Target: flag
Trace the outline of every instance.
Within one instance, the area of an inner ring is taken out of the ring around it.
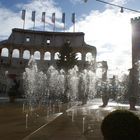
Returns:
[[[35,11],[32,11],[32,21],[35,22]]]
[[[26,20],[25,19],[26,10],[22,10],[22,15],[21,16],[22,20]]]
[[[75,23],[75,13],[72,13],[72,23]]]
[[[43,12],[42,13],[42,22],[45,22],[45,14],[47,13]]]
[[[55,23],[55,13],[52,13],[52,22]]]
[[[65,13],[62,13],[62,23],[65,23]]]

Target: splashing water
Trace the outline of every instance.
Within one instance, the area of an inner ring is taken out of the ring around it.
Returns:
[[[39,71],[36,63],[33,57],[29,60],[28,66],[23,74],[23,81],[25,89],[25,97],[30,105],[40,105],[44,103],[49,102],[55,103],[57,101],[63,102],[64,100],[65,99],[71,101],[82,101],[83,104],[87,103],[88,100],[92,100],[97,94],[97,83],[101,84],[100,85],[100,88],[102,88],[102,92],[104,95],[104,88],[107,88],[107,91],[111,90],[114,88],[120,88],[122,93],[124,90],[124,88],[120,81],[116,80],[114,86],[113,84],[108,81],[110,80],[103,81],[97,76],[96,75],[95,69],[90,66],[89,69],[84,69],[84,70],[80,72],[77,66],[75,66],[67,72],[66,72],[62,69],[59,71],[52,66],[50,66],[46,72]]]
[[[28,64],[29,67],[25,69],[25,72],[23,74],[23,78],[25,93],[25,97],[27,100],[29,104],[29,105],[33,105],[38,104],[38,105],[42,104],[45,98],[44,98],[46,94],[47,89],[46,85],[47,79],[46,73],[45,75],[42,71],[39,72],[35,61],[32,56]]]

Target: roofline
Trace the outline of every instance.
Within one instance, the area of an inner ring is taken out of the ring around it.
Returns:
[[[0,41],[0,45],[3,45],[7,43],[8,39]]]
[[[26,29],[14,28],[13,27],[12,32],[20,32],[27,33],[31,33],[35,34],[33,33],[40,34],[46,34],[49,35],[47,34],[52,35],[86,35],[82,32],[57,32],[43,31],[32,30]]]

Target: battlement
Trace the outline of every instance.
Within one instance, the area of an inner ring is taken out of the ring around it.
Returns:
[[[133,17],[135,18],[131,18],[131,23],[136,23],[140,22],[140,17]]]

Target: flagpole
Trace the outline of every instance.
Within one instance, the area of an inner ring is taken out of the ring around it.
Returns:
[[[54,24],[53,31],[55,31],[55,21]]]
[[[23,21],[23,29],[25,29],[25,18]]]
[[[45,30],[45,21],[44,23],[44,32]]]
[[[75,21],[73,24],[73,32],[75,32]]]
[[[65,31],[65,22],[64,24],[64,33]]]
[[[33,30],[35,30],[35,22],[34,20]]]

